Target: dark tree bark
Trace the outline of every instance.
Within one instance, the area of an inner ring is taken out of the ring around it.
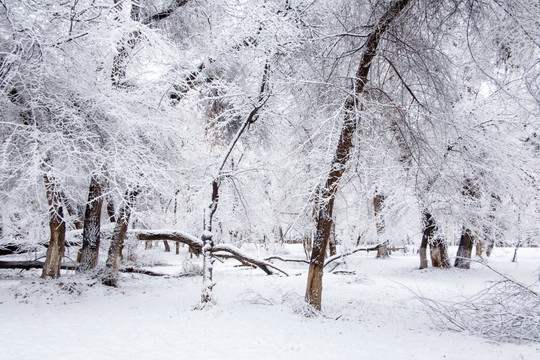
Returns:
[[[164,242],[165,252],[170,252],[171,250],[170,246],[167,240],[165,240],[164,239],[163,244]]]
[[[61,262],[64,255],[66,226],[63,217],[63,208],[60,204],[59,194],[55,183],[55,179],[44,175],[45,188],[49,207],[49,216],[50,238],[49,244],[46,255],[46,259],[43,265],[42,278],[56,278],[60,277]]]
[[[106,270],[102,281],[104,285],[113,286],[117,286],[119,264],[121,257],[121,253],[124,243],[126,233],[128,229],[129,221],[138,191],[134,190],[128,190],[120,210],[119,214],[113,234],[106,263]]]
[[[340,136],[328,176],[321,190],[321,204],[318,212],[315,239],[313,247],[308,275],[305,300],[317,310],[321,310],[322,290],[322,280],[325,256],[331,230],[334,201],[338,183],[343,174],[353,146],[352,140],[357,128],[357,122],[356,111],[359,107],[359,97],[363,95],[365,86],[368,81],[368,74],[373,60],[377,52],[380,40],[390,24],[408,4],[411,0],[399,0],[392,3],[367,38],[364,47],[364,51],[357,70],[351,96],[345,101],[345,115]]]
[[[85,271],[97,267],[100,243],[101,223],[101,215],[103,199],[102,194],[102,185],[96,176],[92,176],[91,179],[89,189],[88,200],[85,211],[83,234],[83,240],[81,252],[81,257],[79,267],[79,271]]]
[[[443,239],[437,238],[430,242],[430,250],[432,266],[435,267],[446,268],[450,268],[450,260],[448,256],[447,243]]]
[[[462,233],[454,265],[456,267],[464,269],[470,269],[470,261],[472,254],[472,250],[475,242],[475,238],[471,229],[467,227],[463,227]],[[464,183],[463,190],[463,195],[471,199],[479,199],[478,187],[471,178],[467,178]]]
[[[474,239],[469,229],[463,229],[454,265],[456,267],[464,269],[470,269],[470,262],[474,241]]]
[[[420,259],[420,269],[428,268],[427,255],[427,248],[430,241],[433,237],[433,235],[435,228],[435,223],[433,218],[431,214],[424,209],[423,216],[423,232],[421,244],[419,251]]]

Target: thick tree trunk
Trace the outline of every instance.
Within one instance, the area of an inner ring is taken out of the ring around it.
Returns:
[[[490,239],[487,244],[486,247],[486,256],[489,258],[492,252],[494,247],[494,243],[495,243],[493,239]]]
[[[56,188],[55,180],[45,175],[44,178],[46,192],[49,208],[49,216],[50,238],[49,244],[46,255],[46,259],[44,263],[41,278],[56,278],[60,277],[61,262],[64,254],[66,226],[63,217],[63,208],[60,204],[58,192]]]
[[[469,229],[464,229],[461,237],[456,257],[454,265],[456,267],[464,269],[470,269],[470,262],[474,241],[474,239]]]
[[[81,257],[79,267],[79,271],[86,271],[90,269],[94,269],[97,265],[99,252],[101,227],[101,213],[103,200],[102,195],[102,187],[97,177],[92,176],[89,188],[88,200],[85,211],[83,234],[83,242],[81,252]]]
[[[363,48],[364,52],[359,65],[352,90],[353,95],[348,98],[345,104],[345,116],[338,143],[327,179],[320,192],[321,197],[317,220],[316,232],[313,247],[308,275],[305,300],[317,310],[321,310],[323,267],[332,224],[332,215],[335,195],[338,183],[343,174],[353,146],[352,140],[357,128],[357,120],[356,111],[359,107],[359,98],[364,92],[364,88],[368,80],[368,74],[373,60],[376,54],[381,37],[391,23],[408,4],[411,0],[399,0],[392,3],[368,37]]]
[[[423,269],[428,267],[427,256],[427,248],[430,241],[433,237],[433,234],[436,226],[433,218],[431,214],[424,209],[423,216],[423,232],[421,245],[419,250],[420,260],[420,265],[419,269]]]
[[[431,262],[433,267],[450,268],[450,260],[448,256],[447,243],[442,239],[436,239],[430,242],[430,246]]]
[[[124,243],[125,236],[128,229],[129,221],[138,191],[134,190],[128,190],[126,196],[120,209],[119,214],[113,234],[106,263],[106,270],[102,281],[104,285],[113,286],[117,286],[119,264],[121,257],[121,253]]]
[[[472,250],[476,239],[473,235],[472,231],[467,227],[463,227],[462,233],[454,265],[456,267],[464,269],[470,269],[470,261],[472,254]],[[478,184],[476,184],[474,180],[470,178],[466,178],[464,182],[463,189],[463,195],[467,197],[472,200],[477,199],[480,197],[478,189]],[[472,219],[474,223],[474,219]]]

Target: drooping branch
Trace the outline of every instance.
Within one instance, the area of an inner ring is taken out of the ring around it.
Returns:
[[[359,247],[351,251],[341,254],[337,254],[328,258],[325,263],[324,267],[328,266],[329,264],[339,259],[344,258],[351,255],[361,251],[366,251],[366,252],[378,250],[381,247],[387,245],[384,243],[380,243],[376,245],[371,247]]]
[[[263,259],[266,261],[277,260],[285,262],[294,262],[307,264],[311,263],[307,260],[303,259],[292,259],[284,258],[277,256],[273,256]]]

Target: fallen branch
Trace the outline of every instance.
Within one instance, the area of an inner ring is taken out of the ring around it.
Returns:
[[[135,235],[137,239],[146,241],[151,240],[164,240],[181,242],[189,245],[193,252],[197,255],[201,254],[203,245],[202,240],[192,235],[180,231],[172,230],[132,230],[128,233]],[[260,268],[262,270],[269,275],[273,274],[270,269],[274,269],[288,276],[286,272],[278,268],[272,264],[264,260],[253,257],[245,253],[233,246],[225,244],[218,244],[213,247],[212,252],[214,256],[221,256],[215,253],[220,251],[227,252],[243,264],[250,264]]]
[[[282,270],[270,263],[264,260],[253,257],[243,252],[237,248],[233,246],[226,244],[218,244],[213,246],[213,253],[221,251],[231,253],[234,257],[242,259],[241,261],[247,262],[258,267],[262,270],[269,275],[272,275],[270,268],[278,271],[282,273],[287,276],[289,275],[286,272]]]
[[[127,267],[119,270],[120,272],[129,273],[133,273],[140,274],[157,277],[166,276],[170,275],[169,274],[159,273],[148,270],[143,269],[139,269],[131,267]]]
[[[203,242],[198,238],[186,233],[180,231],[156,230],[131,230],[127,233],[136,235],[138,240],[146,241],[157,240],[163,240],[179,242],[186,244],[191,248],[192,252],[196,255],[200,255],[202,251]]]
[[[360,247],[348,252],[341,254],[337,254],[328,258],[325,263],[323,268],[325,267],[336,260],[340,259],[358,252],[363,251],[367,251],[367,252],[376,250],[385,244],[381,243],[371,247]]]

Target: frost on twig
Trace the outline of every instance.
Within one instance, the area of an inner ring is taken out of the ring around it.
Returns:
[[[540,294],[533,288],[538,286],[538,283],[532,286],[527,286],[505,275],[499,273],[503,279],[494,282],[487,288],[461,302],[445,303],[419,296],[420,301],[426,306],[433,318],[447,329],[458,331],[467,331],[473,334],[479,335],[497,342],[512,342],[516,343],[531,342],[540,342]]]

